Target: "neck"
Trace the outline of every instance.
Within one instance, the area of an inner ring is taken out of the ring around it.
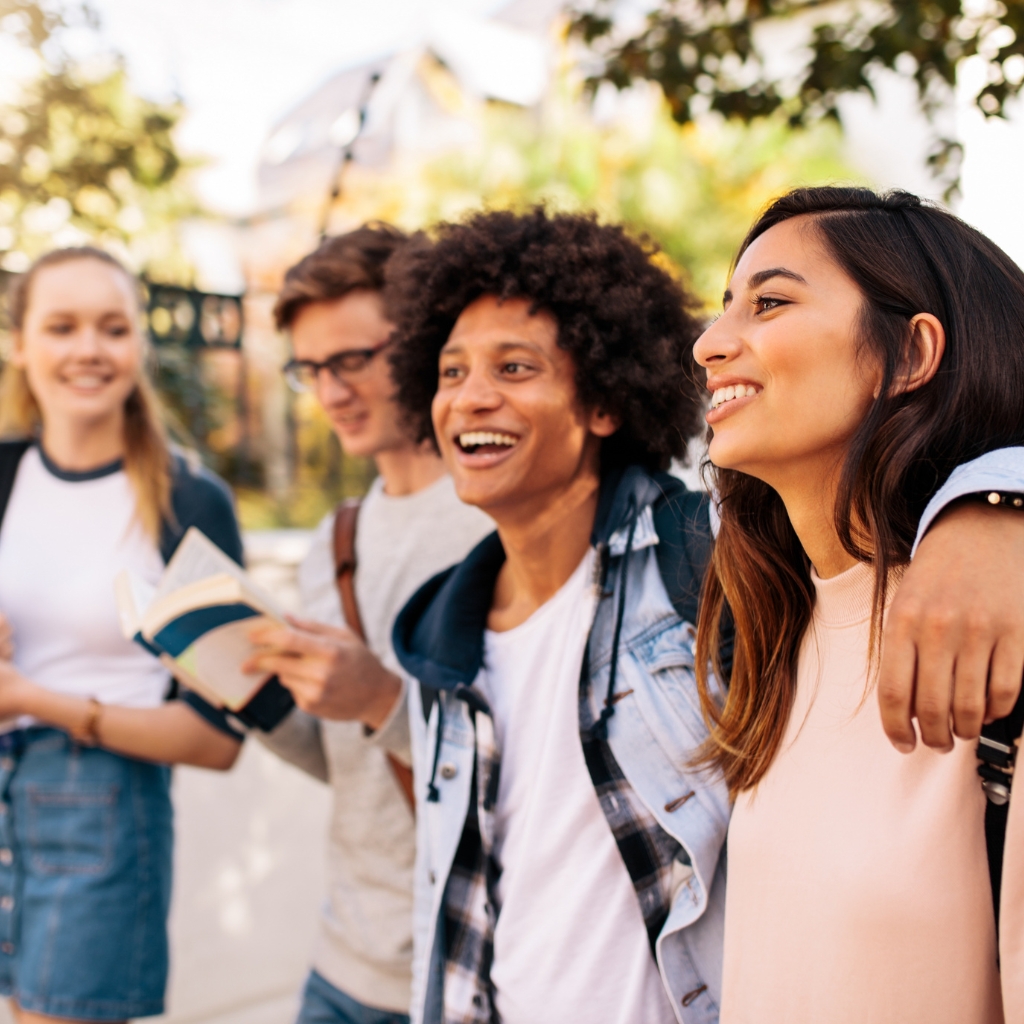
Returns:
[[[524,621],[551,598],[568,580],[588,550],[598,503],[599,477],[596,472],[576,479],[558,495],[532,500],[529,508],[520,508],[505,514],[493,513],[507,557],[496,584],[487,627],[497,631],[509,630]]]
[[[78,472],[87,471],[110,463],[124,456],[124,413],[120,412],[109,420],[90,423],[76,422],[50,417],[44,421],[41,443],[49,458],[62,469]]]
[[[408,447],[403,449],[379,452],[374,458],[379,473],[383,480],[385,494],[394,497],[407,496],[425,489],[438,480],[445,472],[445,467],[439,455],[427,446]]]
[[[766,481],[779,493],[798,539],[820,578],[825,579],[835,576],[852,567],[857,561],[842,545],[835,527],[836,494],[841,465],[831,461],[827,466],[816,465],[808,470],[790,474],[781,482]]]

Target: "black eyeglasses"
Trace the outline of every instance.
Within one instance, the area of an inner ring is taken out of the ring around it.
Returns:
[[[322,362],[292,359],[283,366],[282,371],[290,388],[299,393],[309,392],[315,390],[320,372],[326,369],[338,383],[342,383],[364,371],[376,355],[390,345],[390,340],[374,348],[346,350],[335,354]]]

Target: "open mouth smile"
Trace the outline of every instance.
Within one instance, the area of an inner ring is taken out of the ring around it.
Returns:
[[[75,390],[84,391],[95,391],[100,390],[110,383],[112,378],[108,375],[93,373],[84,373],[80,374],[67,374],[62,377],[62,382]]]
[[[496,456],[504,454],[514,448],[519,440],[518,436],[501,432],[485,431],[471,431],[461,433],[456,436],[456,445],[462,453],[472,456]]]
[[[716,389],[713,393],[711,401],[711,409],[716,409],[726,403],[740,398],[756,396],[759,392],[757,388],[752,385],[747,385],[739,384]]]

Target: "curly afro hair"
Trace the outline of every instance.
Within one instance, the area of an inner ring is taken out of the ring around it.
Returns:
[[[599,224],[593,215],[553,214],[538,206],[523,214],[504,211],[477,213],[464,222],[438,225],[432,239],[420,234],[393,257],[386,271],[385,300],[396,328],[391,359],[400,402],[419,440],[434,440],[430,408],[438,384],[438,356],[462,311],[481,296],[530,299],[534,310],[550,312],[558,326],[558,344],[575,359],[577,392],[584,407],[603,410],[621,420],[620,429],[602,444],[602,470],[636,463],[653,470],[666,469],[673,458],[685,460],[687,441],[700,430],[702,403],[692,368],[692,347],[702,328],[695,313],[697,304],[671,276],[651,261],[656,249],[650,242],[632,240],[620,226]]]

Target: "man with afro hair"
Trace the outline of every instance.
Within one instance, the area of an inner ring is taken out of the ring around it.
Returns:
[[[692,767],[709,733],[699,710],[693,670],[697,599],[712,543],[710,502],[665,471],[684,454],[701,421],[702,401],[690,354],[701,327],[681,286],[657,264],[652,248],[589,216],[485,212],[409,244],[388,267],[385,293],[396,325],[392,358],[395,383],[414,435],[439,447],[460,498],[490,514],[498,528],[459,564],[425,584],[398,615],[393,650],[415,684],[408,689],[418,812],[412,1020],[426,1024],[562,1024],[568,1020],[611,1024],[711,1024],[719,1019],[729,797],[722,779]],[[900,587],[952,595],[957,614],[998,612],[976,596],[998,568],[998,547],[981,545],[956,511],[928,542]],[[983,563],[970,566],[949,556],[967,540]],[[1020,537],[1020,526],[1000,520],[1003,551]],[[980,489],[996,485],[964,466]],[[1015,626],[1024,620],[1019,601],[1011,604]]]
[[[692,622],[709,545],[708,501],[665,472],[698,430],[703,407],[690,356],[701,327],[685,290],[653,258],[653,248],[589,217],[488,212],[411,244],[390,266],[386,293],[396,297],[393,363],[398,395],[420,437],[436,442],[462,499],[486,511],[499,527],[462,564],[430,581],[406,606],[395,625],[394,649],[405,670],[420,684],[409,691],[419,794],[413,1020],[431,1022],[669,1024],[681,1013],[698,1022],[717,1017],[724,896],[721,854],[730,815],[727,788],[687,767],[708,735],[695,699]]]

